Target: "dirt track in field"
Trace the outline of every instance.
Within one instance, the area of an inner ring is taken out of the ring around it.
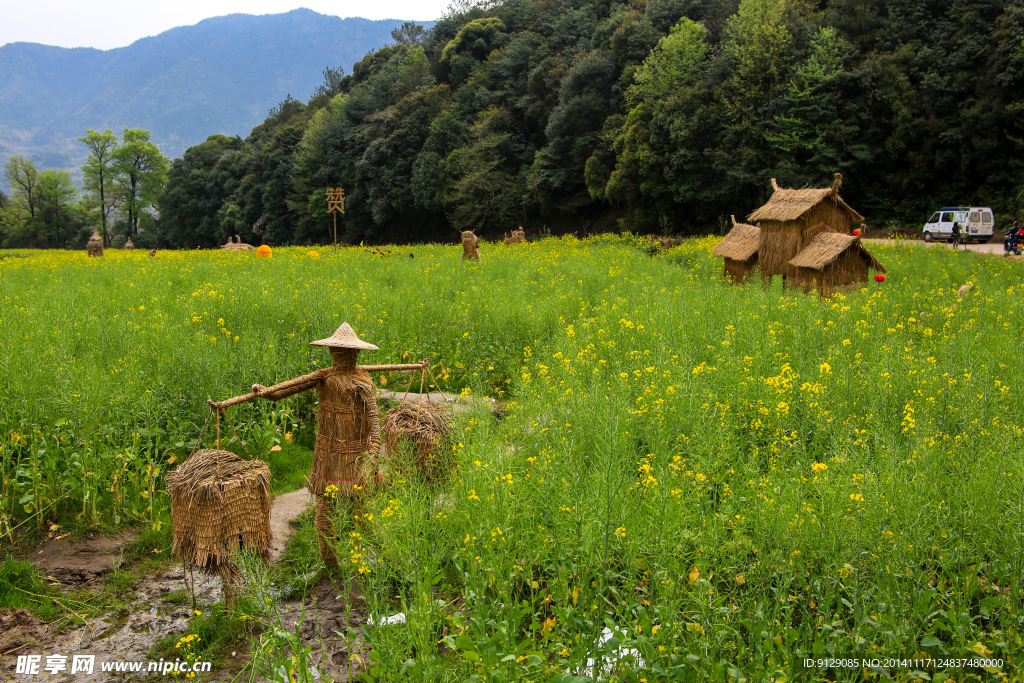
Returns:
[[[193,605],[172,604],[163,599],[171,592],[187,591],[192,582],[201,611],[222,600],[220,578],[199,572],[186,576],[180,564],[172,563],[134,583],[134,596],[125,610],[93,617],[76,616],[75,603],[70,599],[62,601],[69,624],[45,623],[26,610],[0,610],[0,680],[29,681],[45,676],[47,680],[68,681],[148,680],[155,674],[114,674],[100,672],[101,663],[118,661],[151,662],[149,652],[158,640],[169,634],[186,634]],[[278,605],[283,627],[294,629],[301,619],[300,633],[304,644],[312,647],[311,657],[322,681],[346,681],[360,673],[369,662],[368,645],[360,638],[349,638],[348,627],[367,623],[366,603],[355,587],[340,585],[328,578],[308,590],[304,601],[287,601]],[[66,590],[101,590],[111,572],[116,572],[122,560],[121,546],[132,538],[128,534],[70,542],[64,538],[49,540],[39,547],[32,559],[50,583]],[[279,560],[295,528],[290,523],[302,514],[311,501],[308,491],[302,489],[273,498],[271,517],[271,561]],[[196,680],[231,681],[248,661],[248,652],[242,651],[217,666],[205,679],[200,675]],[[15,674],[18,655],[42,655],[40,674],[33,676]],[[95,655],[94,673],[70,675],[72,655]],[[43,669],[48,655],[66,655],[68,669],[53,677]]]

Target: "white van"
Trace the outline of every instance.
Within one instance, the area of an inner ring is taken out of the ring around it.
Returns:
[[[986,242],[990,240],[993,234],[994,224],[994,216],[990,207],[943,207],[934,213],[923,228],[923,237],[926,242],[930,242],[936,239],[946,239],[952,241],[952,228],[955,220],[961,227],[961,237],[964,242]]]

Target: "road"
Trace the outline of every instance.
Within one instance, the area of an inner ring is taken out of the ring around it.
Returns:
[[[918,245],[927,247],[951,249],[951,244],[947,242],[934,242],[928,243],[921,240],[900,240],[878,239],[865,239],[864,241],[870,243],[901,244],[907,244]],[[972,244],[965,245],[968,250],[980,253],[985,253],[1002,255],[1004,251],[1003,243],[998,243]]]

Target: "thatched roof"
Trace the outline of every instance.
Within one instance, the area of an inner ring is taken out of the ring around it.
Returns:
[[[746,224],[736,223],[734,215],[732,218],[733,228],[712,251],[713,255],[741,261],[747,260],[757,253],[760,242],[760,228]]]
[[[888,272],[867,250],[857,236],[829,232],[819,234],[789,262],[790,266],[822,270],[849,249],[854,248],[858,249],[859,255],[867,261],[869,268],[882,273]]]
[[[810,188],[798,189],[787,189],[778,187],[774,177],[771,182],[774,189],[774,193],[767,203],[749,215],[746,220],[753,222],[765,220],[785,222],[797,219],[813,207],[822,202],[828,200],[848,213],[851,220],[860,221],[865,220],[862,216],[846,204],[839,195],[838,191],[842,178],[841,173],[836,173],[834,182],[831,187],[819,189]]]

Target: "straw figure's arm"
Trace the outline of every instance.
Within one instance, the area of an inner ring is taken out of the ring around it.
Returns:
[[[252,386],[253,391],[258,397],[273,401],[277,401],[312,388],[318,385],[325,375],[330,374],[326,372],[321,374],[313,373],[268,387],[256,384]]]
[[[358,370],[366,372],[387,371],[402,371],[426,369],[429,365],[429,360],[425,359],[419,363],[399,364],[360,365],[356,366]]]
[[[213,408],[219,410],[259,398],[275,401],[309,389],[317,385],[321,380],[332,372],[334,368],[328,367],[313,372],[303,376],[282,382],[271,387],[264,387],[255,383],[250,393],[238,396],[219,402],[208,400],[208,404]]]

